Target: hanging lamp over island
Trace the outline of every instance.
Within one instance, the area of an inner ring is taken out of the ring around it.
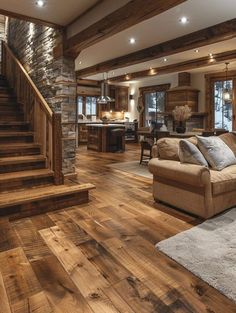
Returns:
[[[109,88],[108,79],[108,75],[109,74],[105,73],[103,75],[104,77],[102,78],[104,78],[101,84],[101,96],[97,99],[97,103],[100,104],[107,104],[111,102],[113,102],[116,100],[112,98],[109,95]]]

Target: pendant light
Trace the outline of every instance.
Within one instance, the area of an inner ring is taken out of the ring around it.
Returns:
[[[226,103],[227,102],[231,101],[231,91],[228,87],[227,89],[228,73],[228,68],[229,62],[226,62],[225,65],[226,65],[225,69],[226,77],[225,76],[226,87],[223,91],[223,99]]]
[[[113,102],[116,100],[114,99],[109,96],[109,88],[108,79],[108,75],[109,74],[105,73],[103,75],[103,80],[101,84],[101,96],[97,99],[97,103],[100,104],[107,104],[111,102]]]

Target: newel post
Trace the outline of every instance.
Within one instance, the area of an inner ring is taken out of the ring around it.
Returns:
[[[61,113],[53,113],[52,118],[52,125],[53,145],[53,161],[54,181],[55,185],[60,185],[64,183],[63,175],[62,170],[62,134],[61,117]]]

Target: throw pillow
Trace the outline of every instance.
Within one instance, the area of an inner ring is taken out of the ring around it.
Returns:
[[[181,162],[184,163],[188,163],[200,165],[208,167],[208,164],[202,153],[200,151],[195,144],[192,143],[188,140],[180,140],[179,145],[179,157]]]
[[[236,134],[234,132],[230,132],[228,133],[222,134],[218,137],[221,138],[233,152],[236,157]]]
[[[178,151],[180,139],[176,138],[161,138],[163,139],[159,139],[156,144],[157,144],[158,154],[160,158],[160,159],[171,160],[179,161]]]
[[[236,158],[232,150],[224,143],[222,139],[216,136],[205,137],[197,136],[198,142],[198,146],[200,150],[206,159],[213,169],[220,171],[228,166],[236,164]]]

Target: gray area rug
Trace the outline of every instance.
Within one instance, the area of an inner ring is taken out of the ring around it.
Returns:
[[[157,248],[174,260],[218,290],[226,296],[236,302],[236,208],[209,220],[189,230],[183,232],[161,242],[156,245]]]
[[[130,162],[123,162],[119,163],[109,164],[108,167],[133,174],[147,178],[153,179],[153,175],[149,172],[147,164],[139,164],[139,161],[132,161]]]

